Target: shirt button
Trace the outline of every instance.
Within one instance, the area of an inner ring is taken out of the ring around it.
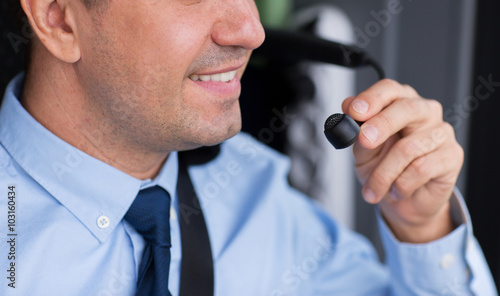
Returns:
[[[102,215],[97,218],[97,224],[100,229],[104,229],[108,227],[109,227],[110,223],[110,219],[106,216],[104,215]]]
[[[177,214],[174,208],[172,206],[170,209],[170,220],[177,220]]]
[[[450,268],[453,264],[455,260],[453,255],[451,254],[447,254],[443,256],[440,263],[441,268],[446,269]]]

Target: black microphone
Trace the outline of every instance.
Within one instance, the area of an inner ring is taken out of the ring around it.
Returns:
[[[360,130],[360,126],[348,115],[339,113],[335,113],[327,118],[324,125],[324,133],[329,142],[337,149],[342,149],[346,148],[350,146],[357,140]]]
[[[329,142],[334,146],[337,150],[346,148],[352,145],[357,139],[359,135],[361,121],[359,124],[355,121],[349,116],[345,114],[335,113],[327,118],[324,125],[324,133]],[[377,72],[379,76],[379,80],[384,78],[384,73],[380,66],[377,63],[370,59],[368,59],[366,65],[372,66]]]
[[[266,34],[266,39],[259,49],[254,50],[254,54],[266,57],[275,61],[294,63],[304,61],[313,61],[333,64],[345,67],[354,68],[370,66],[377,72],[379,79],[383,79],[385,75],[379,64],[369,57],[367,53],[353,46],[323,39],[308,33],[265,28]],[[325,122],[324,129],[325,136],[336,149],[341,149],[349,147],[356,141],[360,131],[359,125],[350,117],[345,114],[336,113],[328,117]]]

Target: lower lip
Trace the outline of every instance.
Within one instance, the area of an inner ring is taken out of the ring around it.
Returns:
[[[237,74],[231,81],[227,82],[205,81],[207,82],[201,81],[195,81],[188,78],[191,81],[206,91],[222,96],[229,96],[234,95],[239,93],[241,89],[241,82]]]

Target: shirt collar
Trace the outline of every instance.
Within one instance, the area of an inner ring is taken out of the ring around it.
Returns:
[[[104,242],[110,235],[125,215],[140,189],[155,185],[159,185],[169,192],[173,198],[175,194],[177,178],[177,152],[170,153],[168,160],[155,180],[141,181],[75,148],[56,136],[41,125],[23,108],[18,99],[24,83],[24,74],[20,74],[8,85],[0,112],[0,142],[16,162],[38,183],[74,215],[100,242]],[[98,217],[106,216],[109,220],[108,227],[100,228],[97,222]]]

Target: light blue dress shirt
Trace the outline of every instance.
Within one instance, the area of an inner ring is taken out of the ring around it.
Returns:
[[[215,274],[215,296],[343,295],[496,295],[494,285],[480,249],[473,237],[468,214],[460,197],[452,199],[452,207],[457,219],[465,222],[448,236],[429,244],[417,245],[399,243],[380,218],[381,235],[387,254],[387,263],[382,265],[368,240],[338,224],[309,199],[290,187],[287,182],[288,160],[247,135],[240,134],[223,144],[220,155],[208,164],[191,167],[189,171],[202,204],[212,245]],[[172,256],[170,270],[169,288],[173,295],[178,295],[180,274],[181,247],[178,219],[183,219],[177,208],[177,154],[172,152],[157,178],[142,182],[74,148],[47,130],[28,114],[18,101],[24,78],[19,75],[8,87],[0,113],[0,295],[71,295],[87,296],[134,295],[139,263],[145,244],[143,239],[123,218],[139,190],[154,185],[159,185],[168,191],[173,198],[171,217]]]

